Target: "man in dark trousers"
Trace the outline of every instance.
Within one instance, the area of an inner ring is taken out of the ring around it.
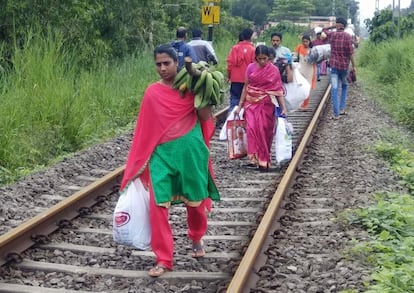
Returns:
[[[187,44],[191,46],[192,46],[197,56],[199,61],[211,62],[215,66],[218,62],[218,60],[213,47],[210,42],[207,41],[202,39],[202,32],[199,28],[194,28],[192,32],[192,40]]]
[[[249,28],[243,30],[239,36],[239,42],[232,47],[227,57],[227,72],[228,78],[231,83],[230,90],[230,99],[229,114],[233,108],[239,104],[240,98],[242,91],[246,78],[245,74],[247,66],[255,60],[255,47],[251,40],[254,31]]]
[[[328,42],[331,46],[331,53],[329,61],[330,67],[331,96],[333,108],[333,119],[338,120],[340,115],[344,115],[346,114],[345,110],[347,94],[347,89],[348,85],[347,80],[347,76],[349,72],[349,66],[351,62],[351,70],[356,71],[356,66],[353,54],[354,52],[352,37],[344,31],[347,25],[347,21],[344,18],[340,17],[336,19],[336,25],[322,30],[327,33]],[[338,102],[338,93],[340,83],[341,85],[341,96]],[[328,29],[332,29],[336,28],[335,32]]]
[[[171,41],[171,46],[176,50],[178,57],[178,67],[177,69],[178,71],[185,65],[184,58],[188,56],[192,58],[192,62],[194,63],[198,63],[198,59],[196,53],[195,55],[194,49],[185,42],[186,38],[187,30],[183,27],[179,27],[176,32],[176,40],[172,42]]]

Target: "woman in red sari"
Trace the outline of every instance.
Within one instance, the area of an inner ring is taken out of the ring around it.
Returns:
[[[209,141],[214,133],[214,125],[211,108],[207,107],[200,110],[194,109],[194,95],[188,92],[182,98],[179,91],[172,88],[177,72],[178,61],[176,51],[169,45],[161,45],[154,50],[154,57],[156,69],[162,79],[152,84],[146,89],[141,105],[132,143],[120,189],[120,192],[124,192],[133,179],[139,177],[145,187],[149,189],[150,195],[151,247],[156,256],[156,266],[150,269],[149,275],[155,277],[160,276],[173,268],[173,254],[174,246],[172,233],[169,221],[169,206],[176,203],[185,203],[187,211],[188,236],[192,242],[192,257],[201,257],[205,255],[202,239],[207,229],[207,217],[206,213],[211,207],[211,199],[216,200],[220,199],[218,191],[214,182],[212,166],[209,156]]]
[[[252,165],[258,166],[260,171],[268,171],[271,163],[271,148],[273,140],[276,122],[274,114],[276,107],[281,107],[281,115],[286,116],[286,109],[283,96],[283,86],[280,74],[278,69],[269,59],[269,48],[264,45],[258,45],[255,51],[255,58],[256,62],[249,64],[246,70],[246,81],[239,104],[238,112],[243,106],[245,110],[244,115],[246,122],[248,149],[248,157]]]

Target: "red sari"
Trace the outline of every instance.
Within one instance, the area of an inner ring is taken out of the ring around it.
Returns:
[[[157,201],[158,197],[154,192],[153,179],[157,176],[165,176],[151,170],[153,154],[159,154],[159,148],[168,148],[168,144],[181,139],[193,131],[198,120],[197,112],[194,108],[194,96],[188,93],[183,99],[178,91],[159,83],[153,83],[146,90],[142,101],[131,147],[120,189],[121,191],[127,187],[130,181],[138,176],[150,193],[151,247],[156,256],[158,265],[162,265],[169,269],[173,269],[173,255],[174,247],[172,231],[169,222],[169,204],[164,204]],[[188,236],[193,242],[198,242],[205,235],[207,228],[207,220],[206,209],[211,210],[211,198],[219,201],[219,196],[213,180],[209,180],[206,188],[209,192],[206,198],[199,194],[194,195],[199,199],[197,206],[186,204],[187,212]],[[208,146],[215,129],[213,119],[200,122],[204,143]],[[208,157],[203,162],[208,163],[209,178],[214,178],[211,161]],[[216,193],[210,193],[210,187],[214,187]],[[193,164],[203,164],[198,161]]]
[[[141,105],[139,115],[137,119],[134,135],[127,162],[120,188],[120,192],[125,188],[130,181],[139,176],[144,185],[148,187],[149,181],[148,162],[153,152],[157,145],[179,137],[190,131],[197,122],[197,114],[194,105],[194,97],[187,92],[184,98],[179,95],[177,91],[170,88],[159,83],[154,83],[146,89]],[[214,133],[215,128],[213,118],[209,120],[200,122],[205,142],[208,147],[210,146],[210,141]],[[210,174],[215,177],[210,159],[209,164]]]
[[[275,119],[274,112],[277,101],[276,97],[283,96],[283,86],[278,68],[269,61],[265,66],[261,67],[255,63],[251,63],[246,70],[247,82],[246,92],[247,91],[246,99],[244,104],[248,145],[248,156],[252,163],[256,164],[263,168],[269,168],[271,160],[271,149],[274,133]]]

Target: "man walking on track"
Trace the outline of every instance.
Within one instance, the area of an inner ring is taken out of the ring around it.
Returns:
[[[188,45],[192,46],[198,58],[198,61],[212,62],[213,65],[216,65],[218,62],[218,60],[214,50],[212,46],[208,41],[201,39],[202,33],[201,29],[195,28],[192,32],[192,39],[188,44]]]
[[[347,76],[349,72],[349,65],[351,61],[352,70],[355,74],[356,68],[353,54],[354,52],[352,37],[344,31],[347,25],[347,21],[344,18],[340,17],[336,21],[336,25],[325,29],[328,40],[331,46],[331,55],[329,61],[330,69],[331,96],[333,108],[333,119],[338,120],[340,115],[344,115],[346,114],[345,110],[347,94],[347,89],[348,85],[347,80]],[[341,84],[341,97],[338,102],[338,98],[339,84]],[[326,31],[335,27],[337,31]]]
[[[240,35],[241,40],[235,45],[231,49],[227,58],[227,70],[228,78],[231,83],[230,90],[230,99],[229,114],[235,106],[239,104],[240,98],[242,91],[246,78],[245,72],[248,65],[254,62],[255,58],[255,45],[250,41],[253,34],[253,30],[249,29],[244,29]]]
[[[194,49],[185,42],[186,38],[187,30],[183,27],[179,27],[176,32],[176,40],[172,42],[171,41],[171,46],[176,50],[178,57],[178,66],[177,70],[180,71],[180,69],[184,66],[185,62],[184,63],[184,58],[188,56],[192,58],[192,62],[197,63],[198,61],[197,55],[195,54]]]

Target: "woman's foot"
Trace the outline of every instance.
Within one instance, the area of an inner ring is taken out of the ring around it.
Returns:
[[[165,273],[171,270],[162,265],[157,265],[149,270],[148,275],[152,277],[159,277],[163,275]]]
[[[192,253],[191,255],[193,258],[197,258],[204,257],[205,253],[206,253],[204,249],[204,244],[202,240],[198,242],[193,242],[192,247]]]
[[[268,167],[260,166],[259,166],[258,170],[261,172],[268,172],[269,170],[269,168]]]

